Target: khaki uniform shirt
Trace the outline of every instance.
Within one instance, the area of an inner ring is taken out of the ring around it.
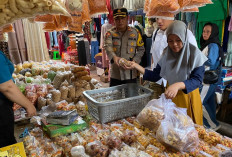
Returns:
[[[108,56],[108,57],[112,64],[111,65],[110,74],[111,72],[111,78],[121,80],[126,80],[135,79],[137,76],[137,70],[133,69],[132,72],[132,79],[130,75],[130,70],[124,70],[123,68],[119,67],[114,63],[112,63],[113,57],[116,56],[130,60],[131,57],[136,63],[140,63],[140,62],[145,50],[144,48],[144,44],[140,33],[135,28],[129,27],[128,28],[125,33],[119,32],[117,31],[115,27],[112,28],[112,29],[107,32],[105,36],[104,47]]]

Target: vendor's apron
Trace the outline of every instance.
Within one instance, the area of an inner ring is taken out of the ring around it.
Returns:
[[[15,143],[16,143],[16,141],[14,135],[14,119],[13,104],[10,100],[6,99],[4,99],[0,98],[0,148],[6,146],[11,145]]]
[[[188,94],[186,94],[181,90],[179,91],[177,95],[172,101],[179,107],[183,108],[187,108],[187,112],[188,116],[190,116],[195,124],[202,125],[203,125],[203,115],[202,104],[200,95],[199,90],[199,88],[196,89]]]

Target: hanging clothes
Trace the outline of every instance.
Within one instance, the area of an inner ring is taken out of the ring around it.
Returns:
[[[232,31],[232,14],[230,20],[230,21],[228,29],[230,31]]]
[[[52,32],[49,32],[50,42],[51,49],[53,46],[54,48],[53,36]]]
[[[99,54],[99,43],[96,39],[92,39],[91,42],[91,63],[96,63],[95,56],[98,52]]]
[[[13,24],[15,32],[9,32],[8,35],[8,41],[9,53],[11,61],[15,64],[22,63],[28,60],[27,55],[28,57],[26,48],[25,37],[24,28],[21,20],[18,20]]]
[[[64,42],[62,37],[63,35],[63,33],[60,33],[58,36],[59,52],[60,56],[62,56],[62,52],[66,51],[65,50],[65,47]]]
[[[47,61],[49,60],[49,56],[47,46],[45,37],[43,29],[43,24],[37,23],[32,23],[25,19],[21,20],[23,21],[24,31],[26,44],[28,56],[28,60],[31,60],[36,62]]]
[[[60,46],[58,44],[58,40],[57,33],[58,32],[54,31],[51,33],[53,34],[54,42],[54,46]]]
[[[87,64],[90,64],[91,63],[91,59],[90,48],[89,41],[84,39],[85,47],[86,52],[86,56]]]
[[[88,21],[87,23],[86,21],[83,29],[84,33],[84,37],[88,39],[89,43],[91,40],[91,33],[90,26],[90,22]]]
[[[232,32],[229,32],[229,37],[227,51],[227,55],[225,61],[225,66],[232,66]]]
[[[45,36],[48,50],[52,49],[51,48],[50,37],[48,32],[45,32]]]
[[[108,17],[109,23],[112,24],[114,23],[113,16],[113,10],[111,6],[111,1],[113,0],[106,0],[107,8],[109,12]]]
[[[123,7],[127,8],[128,11],[133,10],[135,10],[134,5],[135,1],[139,1],[137,0],[125,0],[123,6]]]
[[[112,28],[112,25],[107,22],[103,25],[102,24],[101,35],[100,49],[102,49],[102,64],[103,68],[107,68],[109,64],[109,60],[106,53],[104,47],[103,49],[104,45],[104,41],[105,35],[108,30]]]
[[[124,0],[110,0],[110,2],[112,10],[119,8],[122,8],[124,4]]]
[[[104,40],[104,38],[107,31],[112,28],[112,25],[107,22],[103,25],[102,24],[101,33],[101,37],[100,48],[102,49],[104,45],[103,46]]]
[[[83,34],[76,34],[76,40],[78,52],[78,57],[79,65],[81,66],[85,66],[87,64],[86,53],[85,44],[83,36]]]
[[[133,1],[134,5],[133,3],[133,8],[136,10],[144,8],[144,4],[145,0],[135,0]]]
[[[225,22],[224,32],[223,45],[222,45],[224,53],[225,52],[227,52],[227,49],[229,37],[229,33],[228,29],[230,20],[230,16],[228,16]]]

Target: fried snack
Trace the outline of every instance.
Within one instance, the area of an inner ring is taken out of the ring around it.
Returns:
[[[71,86],[68,86],[69,92],[68,93],[68,97],[72,99],[75,98],[75,91],[76,93],[75,88],[73,85],[69,85]]]
[[[86,90],[84,88],[80,88],[76,90],[76,94],[75,97],[78,98],[82,95],[84,94],[82,93]]]
[[[37,15],[34,19],[35,22],[44,22],[49,23],[49,22],[53,23],[54,21],[54,16],[49,14],[45,15]]]
[[[74,73],[74,76],[77,78],[82,78],[80,77],[84,76],[88,75],[88,72],[86,71],[82,71]]]
[[[79,80],[75,82],[74,81],[74,86],[77,88],[83,88],[89,83],[87,81],[83,80]]]
[[[129,67],[131,65],[129,61],[128,62],[125,58],[121,58],[119,61],[119,65],[122,66],[126,65],[127,66]]]
[[[64,86],[63,85],[60,89],[61,94],[61,98],[62,100],[66,100],[67,99],[69,90],[68,87]]]
[[[60,101],[61,97],[61,92],[58,90],[53,90],[52,92],[51,90],[52,96],[52,101],[56,103],[58,103]]]
[[[90,77],[92,76],[86,75],[88,76],[83,76],[79,79],[84,80],[86,80],[84,81],[90,82],[92,78]]]
[[[83,66],[73,66],[71,69],[71,70],[73,73],[80,72],[85,70],[85,67]]]
[[[137,117],[138,120],[140,124],[146,127],[155,132],[157,131],[158,127],[159,127],[161,122],[164,118],[164,116],[165,118],[163,105],[161,99],[156,99],[151,101],[150,101],[146,107],[141,111]]]

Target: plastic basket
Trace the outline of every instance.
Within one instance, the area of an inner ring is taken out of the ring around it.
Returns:
[[[107,88],[92,90],[83,92],[83,93],[87,100],[88,109],[90,114],[96,119],[102,123],[104,123],[120,119],[127,117],[136,115],[143,109],[150,99],[151,93],[152,95],[152,90],[146,88],[136,84],[127,84],[123,85]]]

